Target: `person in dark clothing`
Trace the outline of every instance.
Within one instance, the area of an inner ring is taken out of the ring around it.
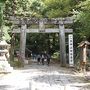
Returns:
[[[41,64],[40,63],[41,56],[39,54],[37,57],[37,64]]]
[[[45,60],[43,53],[41,59],[42,61],[42,65],[44,65],[44,58]]]
[[[51,55],[47,54],[47,64],[49,67],[51,57],[49,56]]]

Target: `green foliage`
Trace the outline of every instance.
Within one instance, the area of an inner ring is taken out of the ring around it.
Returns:
[[[3,18],[3,5],[5,4],[1,3],[0,4],[0,28],[2,26]]]
[[[44,34],[37,34],[33,33],[35,34],[27,34],[27,41],[26,45],[27,43],[27,48],[28,48],[32,51],[37,53],[40,52],[38,53],[46,51],[50,53],[51,54],[57,50],[59,50],[59,38],[57,34],[48,34],[42,33]]]
[[[10,41],[11,38],[9,34],[8,35],[9,27],[8,26],[4,26],[3,29],[4,34],[3,39],[7,41]]]
[[[22,61],[21,61],[16,58],[15,59],[14,61],[10,61],[11,66],[16,67],[23,67],[23,65]]]
[[[6,5],[6,14],[9,15],[13,15],[13,14],[18,16],[25,17],[42,17],[42,14],[41,14],[44,7],[43,6],[43,2],[40,0],[17,0],[13,1],[7,0]]]
[[[72,0],[46,0],[45,3],[46,7],[46,11],[47,17],[53,18],[51,17],[64,17],[72,15],[72,10],[75,3],[76,5],[76,2]]]
[[[78,9],[77,9],[79,13],[77,14],[76,21],[77,27],[76,27],[78,31],[77,31],[80,36],[80,38],[83,38],[83,36],[87,36],[85,37],[90,38],[90,1],[88,0],[82,2],[78,5],[77,6]]]
[[[0,6],[0,25],[2,25],[3,19],[2,17],[4,17],[4,19],[8,16],[14,15],[22,17],[32,17],[43,18],[43,17],[47,18],[47,17],[51,18],[55,17],[53,18],[72,16],[72,14],[75,20],[74,23],[72,27],[74,30],[74,45],[76,48],[78,41],[79,43],[82,39],[84,35],[87,36],[88,39],[90,39],[90,7],[90,0],[58,0],[0,0],[0,1],[2,4]],[[51,53],[56,52],[56,50],[59,50],[59,43],[58,36],[56,36],[52,34],[48,35],[44,34],[28,34],[27,37],[27,46],[28,48],[38,52],[40,51],[49,50],[49,48]],[[4,33],[4,39],[6,40],[10,40],[10,38],[7,33],[9,31],[11,31],[11,27],[13,27],[13,25],[7,21],[5,23],[5,20],[3,24],[8,25],[8,27],[5,27],[5,25],[3,29]],[[19,44],[19,35],[16,35],[16,42],[15,46],[18,47],[19,47],[18,42]],[[4,11],[3,16],[1,11],[2,7],[1,6],[3,6],[4,6],[5,3],[5,9],[4,7],[3,9]],[[29,45],[31,46],[28,46]]]
[[[3,3],[7,0],[0,0],[1,3]]]
[[[51,59],[60,60],[60,52],[56,52],[54,53],[53,54],[51,57],[53,58]]]

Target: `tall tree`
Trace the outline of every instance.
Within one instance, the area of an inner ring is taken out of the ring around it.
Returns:
[[[78,34],[82,40],[83,36],[86,36],[88,40],[90,37],[90,29],[89,31],[90,27],[90,0],[82,0],[82,2],[80,2],[76,7],[76,11],[77,9],[76,14],[77,12],[75,19],[76,19],[75,26],[75,30],[76,34]]]
[[[2,39],[3,33],[3,23],[4,25],[3,21],[4,23],[3,16],[4,14],[3,13],[5,2],[7,0],[1,0],[0,3],[0,39]]]
[[[72,14],[72,10],[76,4],[77,3],[76,0],[45,0],[46,10],[46,16],[51,18],[54,17],[62,17],[71,16]]]

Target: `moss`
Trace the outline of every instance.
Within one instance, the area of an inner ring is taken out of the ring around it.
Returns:
[[[59,60],[60,58],[60,53],[59,52],[55,52],[51,57],[53,58],[51,59]]]
[[[23,67],[24,65],[22,61],[15,59],[14,61],[10,61],[11,66],[16,67]]]

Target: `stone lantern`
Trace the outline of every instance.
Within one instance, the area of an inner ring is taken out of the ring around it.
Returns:
[[[80,42],[78,47],[80,48],[80,65],[81,71],[85,71],[86,69],[87,57],[87,46],[89,46],[90,45],[90,41],[89,43],[86,39],[85,40],[86,36],[83,41],[81,43]]]
[[[6,72],[12,72],[13,69],[8,62],[9,56],[9,50],[8,49],[10,45],[9,44],[8,45],[6,41],[2,40],[1,42],[0,40],[0,72],[8,73]]]

